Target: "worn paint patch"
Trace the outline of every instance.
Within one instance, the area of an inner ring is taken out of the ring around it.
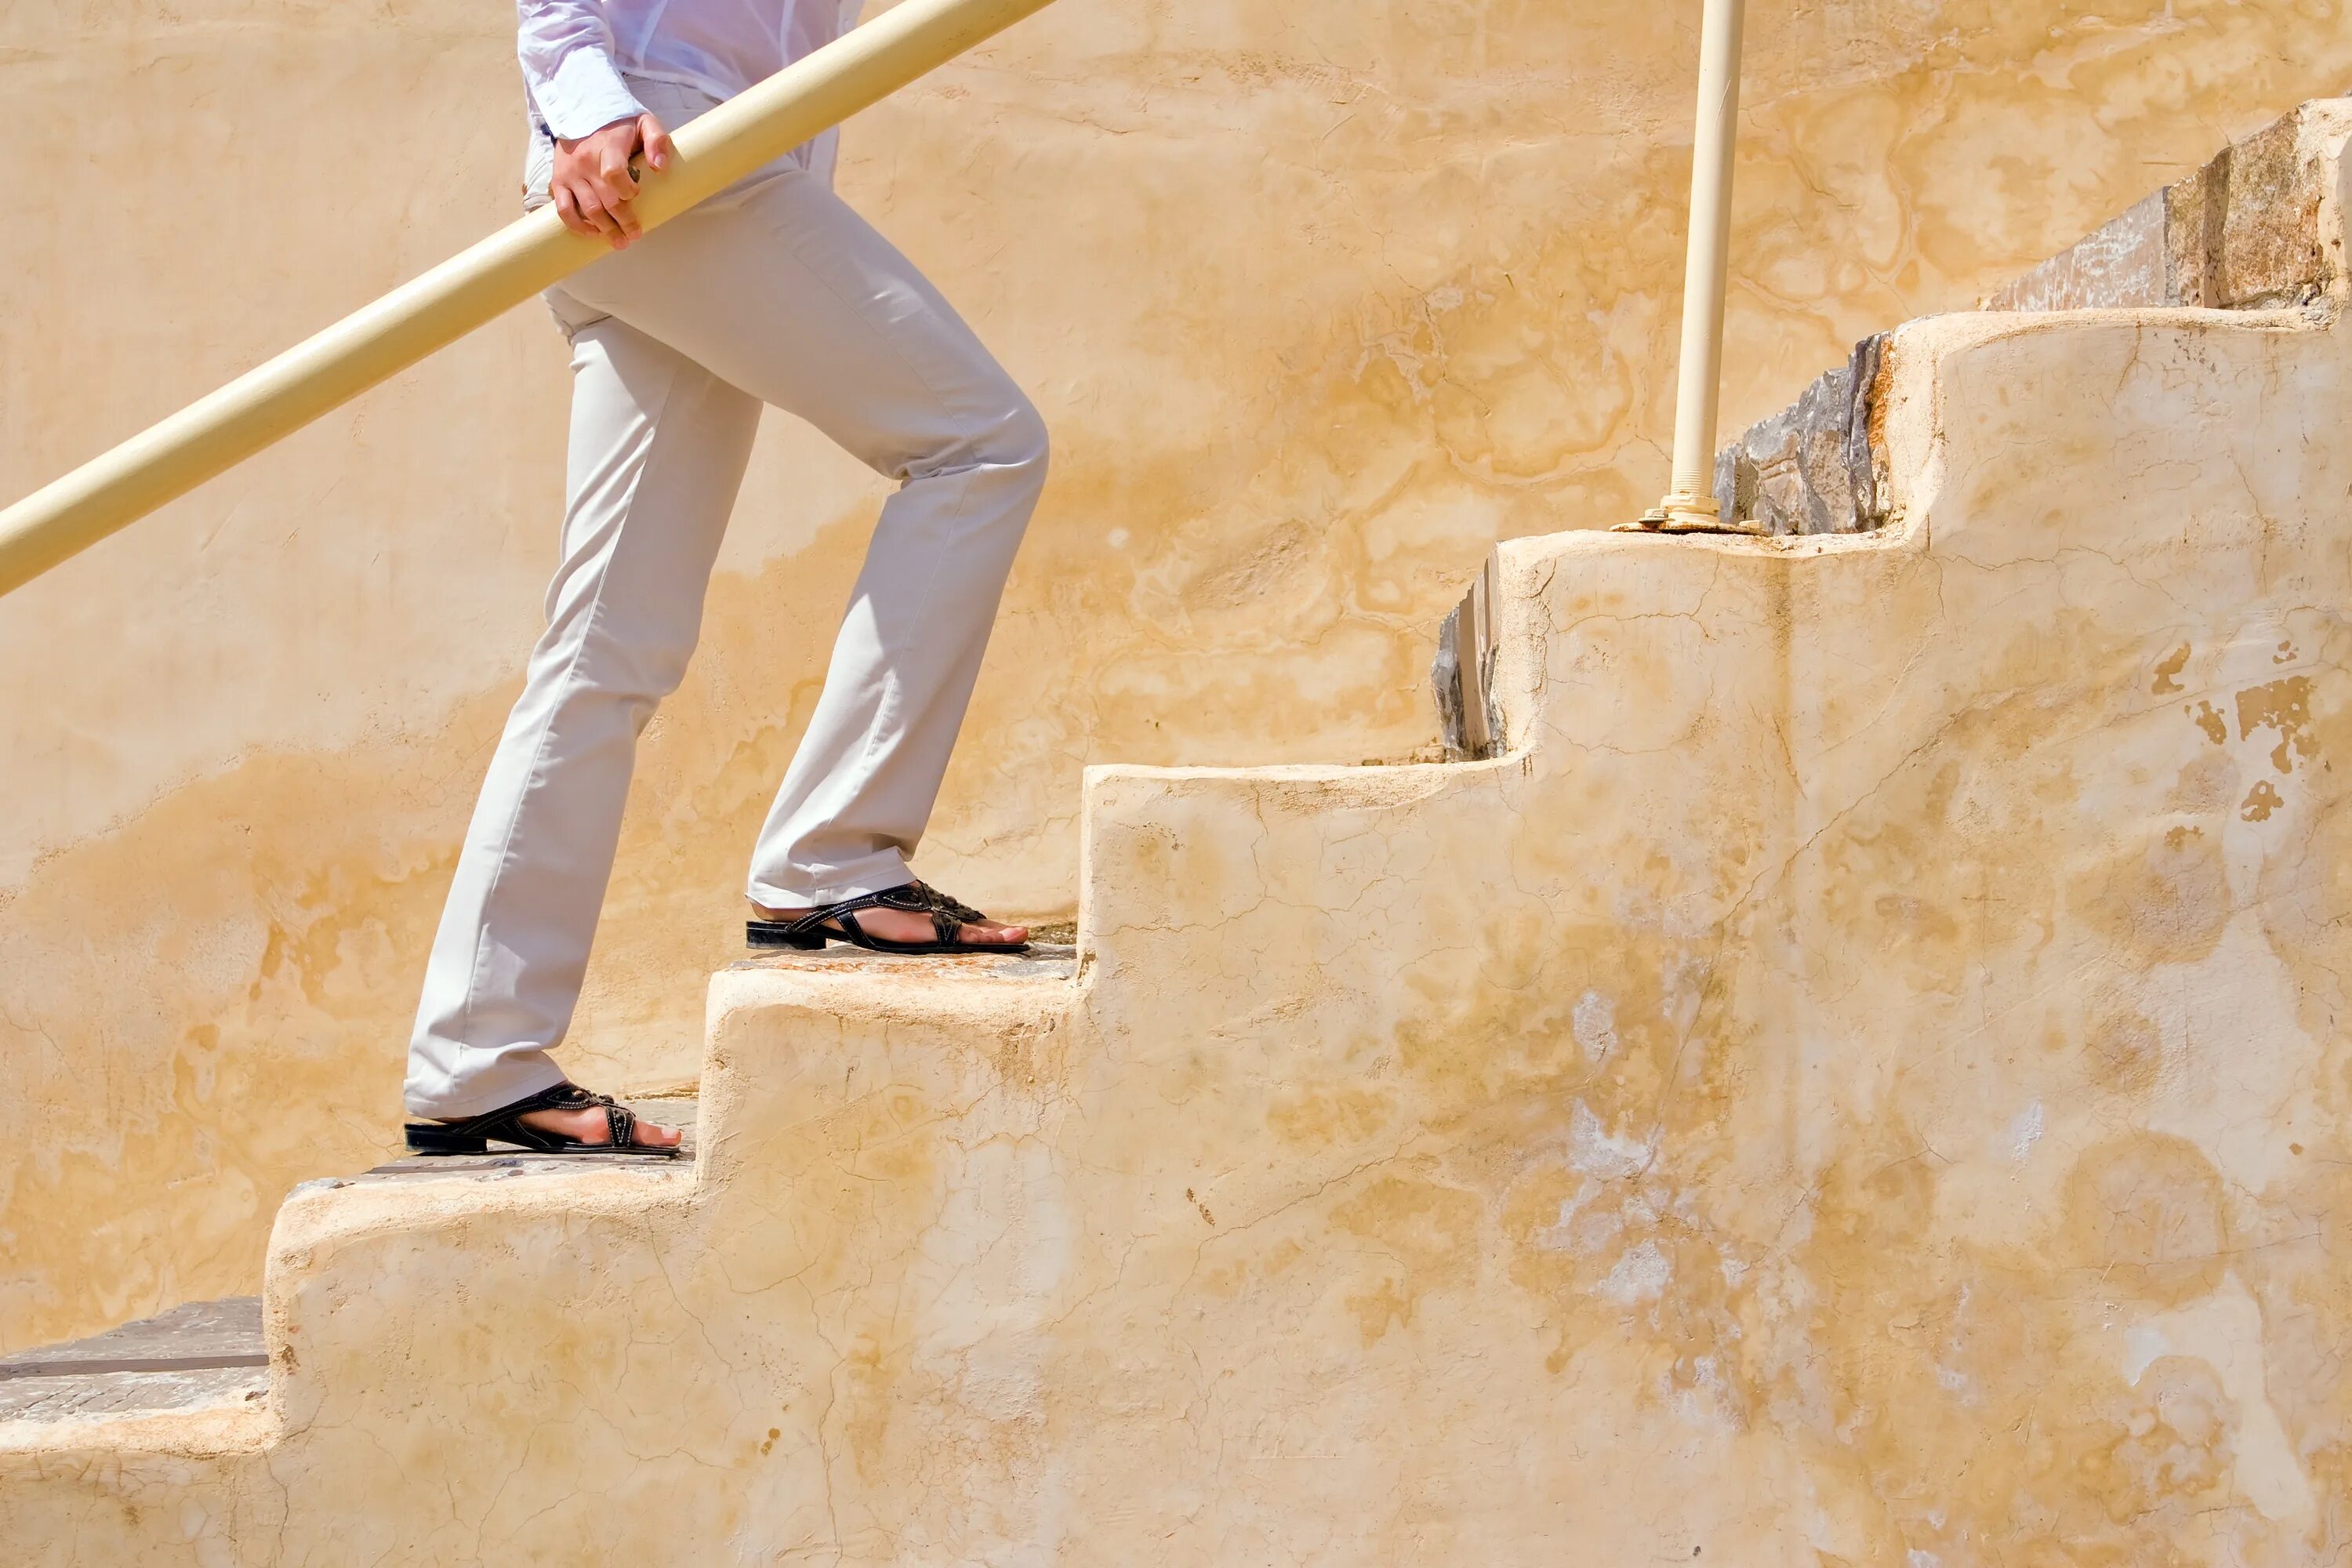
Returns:
[[[2316,738],[2310,731],[2312,679],[2297,675],[2244,689],[2236,695],[2236,709],[2240,739],[2249,738],[2256,729],[2269,729],[2276,735],[2276,745],[2270,754],[2273,764],[2282,774],[2293,772],[2293,757],[2310,758],[2316,754]]]

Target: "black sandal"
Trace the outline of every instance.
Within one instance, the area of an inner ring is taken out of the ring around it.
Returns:
[[[570,1154],[619,1153],[667,1158],[679,1155],[679,1147],[646,1145],[635,1142],[636,1114],[607,1096],[593,1093],[568,1081],[481,1115],[457,1121],[406,1124],[404,1131],[407,1150],[421,1155],[482,1154],[492,1139],[541,1153]],[[605,1111],[610,1142],[593,1144],[522,1123],[520,1117],[535,1111],[583,1110],[601,1107]]]
[[[1017,954],[1027,951],[1029,943],[965,942],[958,940],[961,927],[988,918],[980,911],[917,880],[816,909],[793,921],[752,920],[746,923],[747,942],[753,947],[778,947],[806,951],[822,950],[829,941],[840,941],[876,952],[904,955],[957,953]],[[863,909],[880,909],[929,914],[936,938],[929,942],[898,942],[870,936],[858,923],[854,911]]]

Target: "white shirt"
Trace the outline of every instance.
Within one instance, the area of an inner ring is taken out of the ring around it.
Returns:
[[[854,25],[863,0],[519,0],[519,52],[530,100],[542,124],[558,139],[578,140],[609,123],[645,113],[625,77],[680,84],[724,100],[835,38]]]

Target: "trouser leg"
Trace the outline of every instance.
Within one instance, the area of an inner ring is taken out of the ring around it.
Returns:
[[[835,647],[824,691],[755,846],[749,894],[771,907],[829,901],[900,883],[931,810],[971,692],[1011,563],[1045,479],[1048,441],[1035,410],[961,320],[910,263],[815,178],[797,172],[771,176],[670,223],[636,247],[602,261],[566,286],[764,400],[804,418],[900,487],[885,506]]]
[[[698,634],[707,582],[757,430],[759,403],[683,355],[616,320],[598,318],[559,293],[550,296],[572,327],[573,384],[566,514],[560,566],[548,595],[548,627],[530,655],[524,689],[509,717],[470,825],[429,960],[412,1043],[405,1099],[412,1112],[446,1117],[476,1114],[555,1084],[565,1076],[547,1054],[570,1025],[614,858],[638,736],[657,703],[679,683]]]

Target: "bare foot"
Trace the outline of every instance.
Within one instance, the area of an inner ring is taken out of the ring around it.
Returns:
[[[856,910],[856,919],[864,932],[880,941],[919,943],[937,941],[937,932],[929,914],[917,911],[871,908]],[[958,944],[979,948],[1016,946],[1027,941],[1029,928],[985,920],[962,923],[956,933]],[[807,909],[772,909],[754,903],[753,907],[762,921],[784,922],[798,921],[813,911]]]
[[[542,1131],[568,1136],[586,1144],[603,1146],[610,1141],[610,1129],[604,1108],[594,1107],[568,1110],[550,1110],[526,1113],[519,1119],[525,1125]],[[632,1147],[673,1148],[683,1141],[680,1130],[639,1120],[634,1130]]]

